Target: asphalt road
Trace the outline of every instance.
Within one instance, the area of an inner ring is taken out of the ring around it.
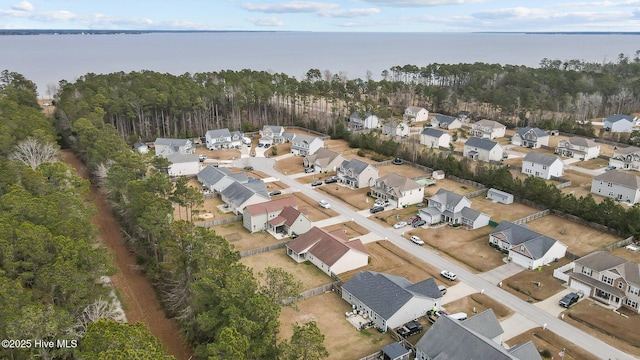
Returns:
[[[602,359],[635,359],[635,357],[625,353],[594,337],[572,326],[541,309],[520,299],[498,287],[497,284],[490,283],[453,262],[441,257],[433,250],[417,246],[393,231],[391,227],[384,227],[351,209],[339,201],[331,201],[332,209],[370,230],[378,234],[403,250],[440,269],[445,269],[456,273],[459,280],[498,301],[529,320],[554,332]],[[264,158],[248,158],[249,163],[256,169],[280,180],[291,188],[299,190],[308,197],[317,201],[328,198],[323,194],[316,193],[308,184],[302,184],[280,173],[273,168],[276,160]],[[238,161],[238,166],[245,166],[246,158]]]

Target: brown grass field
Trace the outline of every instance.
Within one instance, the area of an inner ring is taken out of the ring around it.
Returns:
[[[623,247],[612,250],[610,253],[612,254],[633,262],[640,263],[640,251],[636,251],[636,252],[630,250]]]
[[[241,154],[240,150],[234,149],[228,149],[210,150],[203,146],[201,147],[195,147],[195,154],[201,154],[206,155],[209,159],[222,160],[234,160],[240,158]]]
[[[471,207],[476,210],[480,211],[491,216],[491,220],[498,223],[503,220],[513,221],[538,212],[539,210],[529,206],[515,202],[511,204],[507,205],[499,203],[495,203],[483,196],[479,196],[471,199]]]
[[[446,306],[446,310],[450,313],[465,312],[471,318],[474,314],[474,308],[476,313],[480,313],[490,308],[493,309],[496,316],[499,321],[506,319],[513,314],[513,311],[499,302],[484,294],[475,293],[449,303]]]
[[[590,194],[591,184],[593,177],[589,175],[572,170],[565,170],[564,173],[563,178],[571,180],[572,184],[568,187],[561,189],[564,194],[573,194],[577,198]],[[591,195],[598,201],[599,196],[594,194]]]
[[[234,248],[239,251],[254,249],[281,242],[266,232],[257,232],[252,234],[247,230],[243,226],[242,220],[237,221],[208,228],[214,231],[219,235],[225,237]]]
[[[580,256],[585,255],[615,243],[624,239],[612,234],[602,232],[587,226],[579,224],[563,218],[553,215],[548,215],[527,223],[529,228],[562,242],[568,246],[567,250]]]
[[[608,161],[604,159],[600,158],[595,158],[597,159],[593,159],[585,161],[579,161],[572,164],[572,165],[587,169],[600,169],[604,168],[608,166]]]
[[[376,221],[382,225],[391,226],[400,221],[405,221],[412,216],[417,215],[419,208],[415,205],[413,205],[408,207],[399,209],[389,208],[385,211],[378,213],[369,217],[370,220]],[[411,227],[406,227],[407,232]]]
[[[378,167],[379,176],[383,176],[391,173],[395,173],[409,178],[428,175],[425,171],[413,167],[408,165],[396,165],[391,164]]]
[[[328,218],[333,217],[338,215],[338,213],[331,209],[324,209],[319,206],[316,201],[299,192],[294,192],[293,195],[297,199],[298,205],[298,209],[301,210],[306,209],[307,215],[311,221],[316,221],[323,220]]]
[[[503,289],[513,294],[526,301],[536,302],[544,300],[552,296],[565,289],[564,282],[553,277],[553,270],[570,262],[567,258],[562,258],[557,263],[553,262],[549,266],[544,266],[539,270],[525,270],[502,281],[503,285]],[[540,286],[536,286],[539,282]]]
[[[337,139],[333,140],[325,140],[324,145],[325,143],[325,147],[332,151],[339,153],[344,153],[342,152],[348,151],[352,149],[348,144],[349,143],[345,140],[340,139]]]
[[[347,221],[349,222],[345,222],[322,228],[330,232],[336,230],[341,229],[345,231],[348,239],[353,239],[369,233],[370,231],[362,226],[352,221]]]
[[[363,210],[372,207],[375,199],[366,195],[369,190],[368,188],[352,189],[345,186],[335,184],[326,184],[317,188],[318,191],[326,193],[332,197],[341,201],[346,205],[349,205],[359,210]]]
[[[353,159],[357,159],[369,164],[373,163],[377,163],[369,157],[363,157],[358,155],[357,152],[347,152],[347,153],[342,155],[348,160]]]
[[[474,191],[479,190],[471,185],[466,185],[452,180],[446,179],[437,180],[436,184],[432,186],[426,187],[424,193],[425,197],[429,197],[435,194],[440,188],[455,192],[455,193],[463,195]]]
[[[558,355],[565,348],[565,355],[563,360],[597,360],[597,358],[593,356],[588,352],[562,337],[548,330],[538,327],[529,330],[505,342],[510,346],[514,346],[531,340],[539,351],[543,353],[541,355],[544,360],[555,359],[561,359]],[[550,356],[543,356],[549,354]]]
[[[303,162],[303,157],[295,156],[290,157],[278,160],[277,161],[274,167],[274,169],[286,175],[300,173],[304,171]]]

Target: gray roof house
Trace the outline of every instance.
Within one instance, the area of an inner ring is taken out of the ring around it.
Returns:
[[[244,135],[241,131],[235,131],[231,132],[226,128],[221,129],[209,130],[205,133],[206,142],[206,146],[209,150],[220,149],[225,149],[233,147],[240,146],[242,142]]]
[[[319,149],[324,147],[324,141],[320,138],[308,135],[302,134],[296,134],[293,138],[291,148],[291,152],[295,155],[299,155],[304,156],[308,155],[313,154]]]
[[[350,115],[349,120],[349,127],[353,129],[373,129],[378,127],[379,123],[379,118],[375,115],[369,114],[371,113],[366,113],[362,114],[358,112],[355,112]]]
[[[617,132],[628,132],[632,131],[633,125],[635,125],[638,119],[637,117],[631,115],[615,114],[604,119],[604,128],[606,131]]]
[[[237,215],[242,214],[246,206],[270,200],[265,184],[261,181],[253,181],[245,184],[234,182],[225,188],[220,194],[222,199],[229,207],[229,209]]]
[[[321,172],[325,172],[336,171],[339,166],[346,160],[342,155],[336,152],[323,148],[321,148],[311,155],[307,155],[303,160],[304,167],[309,167],[313,166],[317,171]]]
[[[142,154],[144,154],[148,153],[149,149],[147,145],[144,143],[140,142],[136,142],[133,146],[134,149],[138,152]]]
[[[489,235],[489,244],[503,251],[508,253],[508,260],[529,269],[534,269],[551,262],[564,257],[566,253],[567,246],[559,241],[536,232],[528,228],[524,225],[515,224],[508,221],[502,221]]]
[[[589,139],[578,137],[571,137],[571,138],[558,141],[558,145],[555,149],[555,153],[562,156],[584,160],[590,160],[598,157],[600,153],[600,145],[594,141]]]
[[[262,130],[259,131],[260,136],[259,143],[262,144],[269,144],[269,145],[273,144],[284,143],[286,140],[284,136],[284,127],[278,126],[264,125]]]
[[[481,212],[471,209],[471,202],[467,197],[445,189],[439,189],[428,201],[428,206],[419,210],[419,216],[430,225],[443,222],[453,225],[459,224],[468,229],[476,229],[488,225],[490,219],[489,215],[481,213]]]
[[[640,202],[640,177],[628,172],[615,170],[610,170],[594,177],[592,181],[591,192],[592,193],[611,198],[617,201],[633,204]]]
[[[192,141],[188,139],[157,138],[154,143],[155,151],[156,155],[165,157],[170,154],[174,153],[187,154],[192,154],[194,150]]]
[[[518,130],[511,139],[511,143],[518,146],[533,148],[539,148],[542,146],[548,146],[549,140],[550,137],[548,133],[538,128],[525,127]]]
[[[382,350],[383,355],[385,360],[409,360],[410,358],[411,350],[405,349],[400,343],[394,342],[384,347]]]
[[[501,343],[495,341],[497,333],[502,333],[503,331],[492,310],[490,309],[464,321],[458,321],[446,316],[442,317],[434,324],[429,329],[416,344],[416,360],[488,359],[495,360],[542,360],[532,341],[516,345],[508,349],[504,348]]]
[[[432,128],[425,128],[420,135],[420,143],[426,147],[431,148],[448,147],[451,140],[451,135],[443,131]]]
[[[439,308],[439,301],[442,296],[434,279],[430,278],[414,284],[402,277],[370,271],[364,271],[357,274],[342,285],[342,298],[351,304],[355,310],[362,311],[378,327],[385,330],[398,327],[407,322],[425,315],[433,308]]]
[[[423,202],[424,196],[424,186],[411,179],[404,176],[393,173],[391,173],[377,179],[374,186],[371,188],[371,192],[374,197],[384,200],[389,200],[396,208],[400,208],[411,205]]]
[[[215,193],[219,193],[234,182],[247,183],[248,178],[245,172],[233,173],[226,168],[218,167],[210,165],[200,171],[197,175],[197,180],[208,190]]]
[[[564,163],[558,157],[534,152],[530,152],[524,157],[521,172],[527,175],[538,177],[548,180],[554,177],[561,177],[564,173]]]
[[[337,175],[341,183],[352,188],[356,188],[369,187],[374,185],[375,181],[378,177],[378,169],[363,161],[356,159],[344,160],[337,170]]]
[[[609,166],[613,166],[617,169],[631,170],[640,171],[640,148],[631,146],[625,148],[619,147],[615,147],[613,152],[613,156],[609,159]]]
[[[456,129],[461,127],[462,123],[458,118],[446,115],[438,114],[432,119],[431,123],[433,127],[439,127],[445,129]]]
[[[490,139],[492,139],[505,136],[506,126],[498,122],[491,120],[483,119],[472,124],[472,130],[469,132],[472,136]]]
[[[463,155],[474,160],[478,160],[487,162],[492,161],[501,161],[503,156],[504,150],[502,146],[498,143],[485,138],[471,137],[465,142]]]

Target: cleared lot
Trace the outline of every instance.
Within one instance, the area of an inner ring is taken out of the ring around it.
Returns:
[[[297,280],[302,282],[303,286],[303,290],[309,290],[332,282],[333,280],[315,266],[309,262],[297,263],[286,254],[286,249],[278,249],[251,256],[244,257],[240,261],[245,265],[253,269],[255,275],[263,271],[268,267],[272,267],[281,268],[292,275]]]
[[[303,162],[303,157],[294,156],[281,159],[277,160],[276,165],[275,163],[274,169],[286,175],[292,175],[290,174],[300,173],[304,171]]]
[[[391,173],[395,173],[406,177],[411,178],[422,176],[426,176],[427,174],[426,172],[420,169],[407,165],[398,165],[388,164],[390,165],[378,166],[379,176],[383,176]]]
[[[339,139],[335,139],[333,140],[325,140],[324,145],[330,150],[338,153],[342,153],[353,149],[351,148],[346,140]]]
[[[446,179],[441,179],[443,180],[438,180],[434,186],[430,186],[426,188],[424,193],[425,197],[429,197],[435,194],[440,188],[452,191],[462,195],[478,190],[478,189],[472,186],[463,184],[452,180]]]
[[[241,154],[240,150],[234,149],[230,149],[210,150],[203,146],[195,148],[195,153],[205,155],[210,159],[223,160],[232,160],[240,158]]]
[[[548,330],[537,327],[523,333],[505,342],[510,346],[512,346],[526,342],[530,340],[534,342],[535,347],[540,351],[544,359],[562,359],[557,355],[565,348],[564,360],[599,360],[587,352],[566,339]]]

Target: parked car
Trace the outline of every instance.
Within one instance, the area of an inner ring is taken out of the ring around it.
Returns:
[[[264,147],[265,149],[270,147],[272,145],[268,144],[265,144]]]
[[[422,324],[420,324],[416,319],[405,324],[401,327],[397,329],[397,333],[404,338],[406,338],[412,335],[422,332],[423,328]]]
[[[467,319],[467,314],[463,312],[458,312],[460,313],[455,313],[447,316],[455,320],[462,321]]]
[[[320,207],[327,209],[328,209],[332,206],[325,200],[320,200],[322,201],[318,201],[320,202],[318,203]]]
[[[425,221],[421,219],[420,220],[414,221],[412,224],[413,227],[416,228],[418,227],[426,224],[426,221]]]
[[[397,157],[397,158],[394,159],[392,163],[395,165],[399,165],[403,164],[403,160],[402,159]]]
[[[313,187],[319,186],[323,184],[323,182],[319,180],[315,181],[310,185]]]
[[[422,219],[418,216],[414,216],[410,217],[407,221],[407,224],[411,225],[413,223],[418,220],[420,220]]]
[[[384,211],[384,207],[380,206],[372,206],[374,207],[370,208],[370,213],[373,214]]]
[[[254,170],[253,166],[246,166],[245,165],[244,170],[250,171]]]
[[[334,183],[338,182],[338,178],[334,176],[332,177],[330,177],[324,180],[324,183],[327,184]]]
[[[313,167],[308,167],[306,168],[305,168],[304,172],[307,173],[313,173],[315,171]]]
[[[208,156],[204,155],[201,154],[197,157],[199,158],[199,162],[204,162],[207,157]]]
[[[279,190],[276,190],[269,193],[270,196],[275,196],[280,195],[283,193]]]
[[[390,204],[389,200],[385,200],[379,199],[375,201],[374,206],[382,206],[380,207],[388,206]]]
[[[403,227],[407,225],[407,222],[402,221],[397,223],[393,226],[394,229],[398,229]]]
[[[559,305],[568,308],[579,301],[579,297],[578,293],[573,292],[566,295],[559,301]]]
[[[421,246],[424,245],[424,241],[419,237],[414,235],[413,234],[410,238],[411,241],[416,244]]]
[[[447,288],[443,285],[439,285],[438,288],[443,296],[444,295],[445,295],[447,291]]]
[[[451,281],[453,281],[457,278],[456,274],[447,270],[443,270],[442,272],[441,270],[441,275],[445,278]]]
[[[608,166],[603,170],[608,171],[613,170],[617,168],[614,166]]]

